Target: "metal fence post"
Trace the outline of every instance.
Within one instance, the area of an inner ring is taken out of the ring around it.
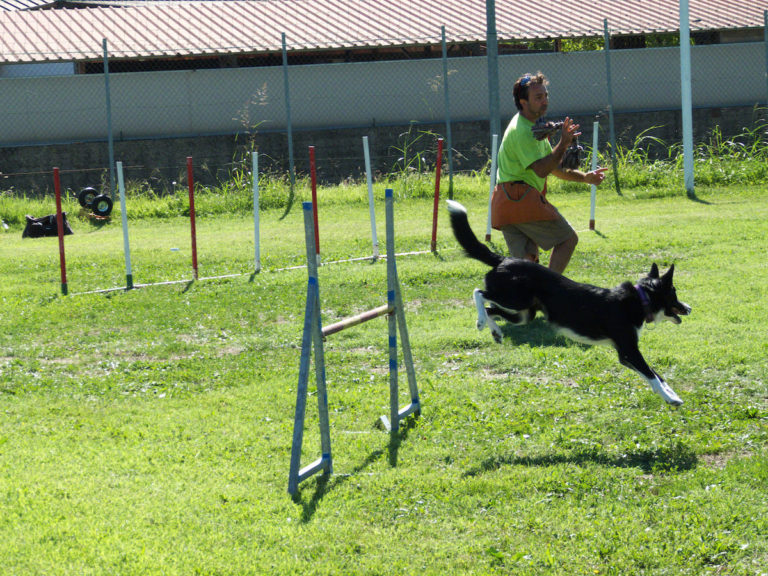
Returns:
[[[286,112],[286,124],[288,144],[290,184],[292,192],[295,185],[294,158],[293,148],[292,127],[291,114],[290,97],[288,73],[288,66],[286,40],[286,35],[282,32],[282,57],[284,88],[284,93]]]
[[[609,127],[610,145],[610,151],[614,176],[614,180],[617,194],[621,195],[616,153],[616,143],[614,121],[614,111],[612,89],[611,64],[610,55],[610,38],[608,30],[608,21],[604,18],[604,48],[606,59],[606,78],[608,97]]]
[[[107,39],[105,37],[102,44],[103,48],[103,62],[105,82],[106,111],[107,121],[108,152],[109,164],[110,188],[110,197],[114,202],[115,178],[114,145],[113,140],[110,85],[109,74]]]
[[[490,129],[490,135],[501,133],[500,128],[499,82],[498,73],[498,43],[496,26],[495,5],[495,0],[486,0],[487,42],[488,78]]]
[[[764,37],[766,65],[765,78],[766,76],[766,105],[768,108],[768,10],[764,12]]]
[[[688,195],[692,197],[695,193],[694,188],[693,143],[691,76],[690,33],[688,0],[680,0],[679,6],[680,24],[681,91],[682,113],[684,176],[685,187]]]
[[[441,33],[442,54],[444,95],[445,107],[446,137],[447,147],[448,171],[449,180],[448,198],[453,200],[453,163],[452,148],[451,121],[450,102],[448,82],[448,72],[447,49],[445,33],[445,26],[441,26]]]

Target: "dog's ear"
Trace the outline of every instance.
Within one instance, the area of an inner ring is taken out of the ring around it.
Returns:
[[[674,264],[672,264],[667,272],[663,275],[662,280],[665,284],[672,284],[673,277],[674,271]]]
[[[651,270],[649,274],[649,278],[654,279],[658,279],[659,277],[659,270],[657,264],[654,262],[652,265]]]

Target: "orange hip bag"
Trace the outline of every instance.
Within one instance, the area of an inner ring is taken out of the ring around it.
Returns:
[[[491,224],[493,228],[499,230],[507,225],[538,221],[556,220],[560,217],[557,211],[546,199],[546,184],[543,193],[533,187],[521,181],[498,183],[492,193],[491,204]]]

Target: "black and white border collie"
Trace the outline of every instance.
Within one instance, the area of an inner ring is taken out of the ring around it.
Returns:
[[[691,307],[678,300],[673,283],[674,264],[662,277],[655,262],[648,275],[640,279],[636,285],[626,282],[611,290],[573,281],[538,264],[525,260],[501,256],[479,241],[469,226],[466,209],[458,202],[447,200],[452,229],[457,240],[468,256],[486,264],[492,268],[485,276],[485,289],[476,289],[473,294],[478,314],[477,327],[481,330],[488,325],[495,341],[501,342],[502,332],[496,322],[500,317],[514,324],[527,324],[539,310],[558,332],[580,343],[612,345],[616,349],[621,363],[640,374],[657,394],[671,405],[680,406],[683,402],[662,377],[649,367],[638,348],[639,333],[644,324],[664,320],[680,325],[682,315],[689,315]]]

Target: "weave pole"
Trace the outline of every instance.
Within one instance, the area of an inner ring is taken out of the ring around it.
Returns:
[[[440,188],[440,181],[442,165],[443,147],[443,138],[438,138],[438,149],[436,162],[435,185],[433,217],[432,237],[431,242],[431,251],[436,252],[437,229],[438,215]]]
[[[61,283],[62,294],[67,296],[68,292],[66,270],[66,261],[65,257],[63,215],[61,204],[61,192],[59,168],[55,166],[53,170],[56,208],[58,241],[59,248]]]
[[[197,256],[196,233],[194,195],[194,178],[192,158],[191,156],[186,158],[187,170],[187,174],[189,194],[190,214],[191,238],[192,263],[193,269],[193,276],[195,280],[198,280],[198,263]]]
[[[593,125],[592,162],[591,165],[591,169],[593,172],[597,169],[598,143],[598,138],[599,122],[595,121]],[[597,186],[593,184],[591,186],[591,203],[590,212],[589,229],[594,231],[595,227],[596,197],[596,192]]]
[[[373,185],[368,136],[363,136],[363,143],[366,175],[369,203],[369,208],[372,234],[373,250],[373,259],[377,260],[379,256],[379,245],[377,235],[375,220],[375,215],[373,191]]]
[[[121,218],[123,233],[124,252],[126,269],[126,289],[133,289],[133,281],[129,240],[128,232],[127,209],[123,165],[121,161],[116,162],[118,182],[119,194],[121,205]]]
[[[485,239],[487,242],[491,240],[491,213],[492,195],[496,185],[497,171],[498,141],[498,135],[494,134],[492,137],[492,157],[490,173],[490,181],[488,205],[487,226]]]
[[[253,203],[254,221],[254,240],[255,244],[254,267],[255,273],[259,273],[261,269],[260,250],[260,234],[259,227],[260,211],[259,188],[258,163],[258,152],[254,151],[252,155]]]
[[[390,403],[390,415],[381,417],[384,427],[394,434],[398,432],[400,421],[412,414],[419,415],[421,406],[419,398],[395,260],[393,212],[393,194],[391,189],[386,189],[387,268],[387,304],[378,307],[322,328],[314,234],[313,207],[311,202],[303,202],[308,278],[308,282],[295,414],[288,487],[288,492],[292,495],[297,494],[299,483],[320,471],[332,474],[332,463],[324,351],[324,339],[332,334],[382,316],[388,315],[388,332]],[[312,347],[315,351],[315,369],[318,403],[321,450],[321,457],[303,468],[300,467]],[[403,409],[399,407],[397,344],[398,329],[409,383],[411,403]]]

